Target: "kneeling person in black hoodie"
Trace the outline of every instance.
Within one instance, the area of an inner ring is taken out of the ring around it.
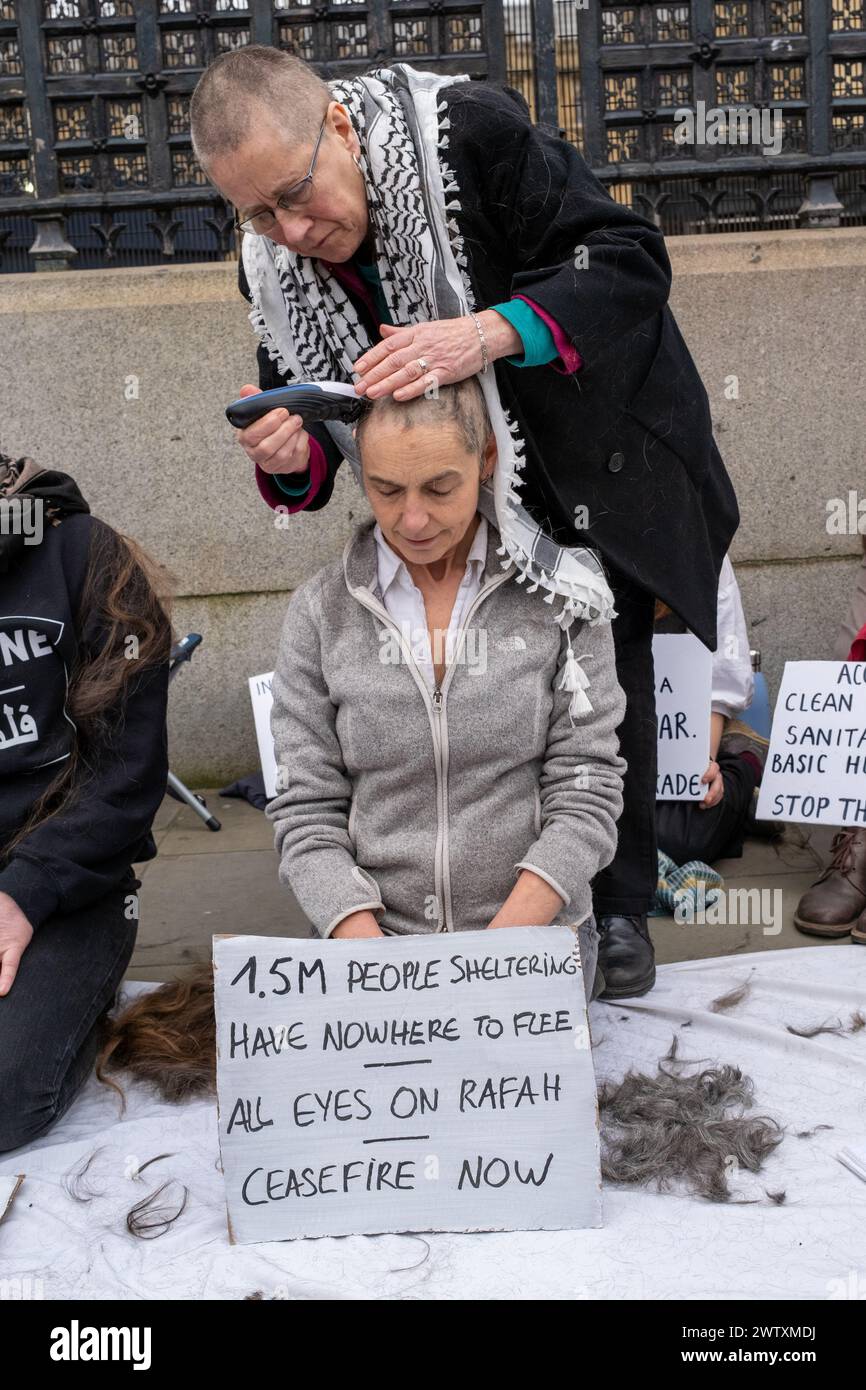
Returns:
[[[102,1021],[129,962],[137,930],[139,882],[130,867],[156,855],[150,825],[166,789],[168,764],[165,722],[171,628],[148,575],[148,562],[135,545],[92,516],[77,486],[69,476],[0,455],[0,1152],[18,1148],[45,1131],[66,1110],[92,1069]]]

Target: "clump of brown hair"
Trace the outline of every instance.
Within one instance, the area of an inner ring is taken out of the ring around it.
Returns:
[[[212,966],[209,962],[195,968],[185,979],[168,983],[139,997],[117,1016],[106,1020],[96,1066],[97,1078],[123,1096],[123,1090],[108,1073],[121,1071],[155,1089],[162,1099],[173,1103],[216,1092],[216,1039]]]

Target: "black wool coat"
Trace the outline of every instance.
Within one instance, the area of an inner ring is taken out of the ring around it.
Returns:
[[[502,402],[517,421],[526,447],[521,498],[539,522],[561,543],[589,543],[600,552],[614,584],[620,575],[666,602],[707,646],[715,648],[718,575],[739,520],[735,495],[713,435],[707,392],[667,302],[672,274],[661,230],[610,197],[572,144],[533,125],[518,93],[485,82],[458,82],[440,91],[450,120],[449,147],[442,154],[456,175],[460,208],[452,213],[463,238],[477,310],[524,293],[556,320],[585,363],[573,376],[559,373],[550,365],[522,368],[500,359],[494,365]],[[328,501],[340,457],[323,426],[311,427],[329,459],[329,481],[312,502],[313,511]],[[259,352],[262,388],[281,384],[273,365]],[[577,256],[586,247],[586,268],[578,268]]]

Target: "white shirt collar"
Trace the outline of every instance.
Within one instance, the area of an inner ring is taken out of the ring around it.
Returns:
[[[414,582],[404,561],[391,547],[386,540],[377,521],[374,531],[377,548],[377,568],[379,584],[383,597],[394,583],[400,584],[404,587],[415,588]],[[488,523],[484,517],[480,515],[478,527],[467,557],[466,574],[472,574],[472,578],[479,579],[486,565],[488,542]]]

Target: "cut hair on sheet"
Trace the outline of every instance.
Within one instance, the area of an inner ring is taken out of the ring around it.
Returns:
[[[681,1182],[691,1194],[721,1203],[732,1200],[727,1178],[733,1165],[756,1173],[785,1136],[781,1126],[768,1116],[746,1116],[743,1112],[753,1105],[754,1083],[734,1066],[720,1065],[689,1075],[673,1074],[660,1066],[655,1077],[630,1071],[619,1083],[605,1082],[599,1089],[603,1177],[610,1182],[652,1185],[662,1192]]]
[[[162,1099],[173,1103],[216,1092],[216,1045],[212,964],[208,962],[196,967],[186,979],[168,983],[139,997],[118,1015],[107,1020],[96,1064],[96,1076],[120,1095],[123,1109],[125,1100],[122,1089],[109,1073],[121,1072],[154,1088]]]
[[[751,982],[747,979],[727,992],[719,996],[710,1003],[709,1011],[715,1013],[722,1013],[730,1010],[747,998],[751,990]]]
[[[130,1235],[140,1239],[155,1239],[165,1234],[185,1210],[189,1195],[188,1187],[170,1178],[131,1208],[126,1217],[126,1227]]]
[[[619,1083],[607,1082],[599,1088],[603,1177],[610,1182],[652,1184],[664,1191],[675,1183],[684,1183],[692,1194],[714,1201],[731,1201],[728,1177],[733,1160],[739,1167],[756,1173],[783,1138],[783,1130],[771,1117],[743,1115],[753,1102],[753,1082],[736,1067],[723,1064],[683,1076],[681,1068],[697,1066],[702,1059],[686,1061],[678,1058],[679,1040],[675,1034],[655,1076],[629,1072]],[[215,1093],[215,1031],[211,963],[197,967],[186,980],[167,984],[140,997],[111,1023],[111,1033],[100,1055],[98,1073],[103,1081],[121,1091],[107,1071],[122,1071],[156,1089],[162,1098],[171,1102]]]
[[[85,1204],[97,1197],[104,1195],[102,1190],[92,1189],[88,1184],[86,1177],[96,1157],[104,1150],[100,1147],[81,1160],[65,1173],[62,1179],[62,1186],[69,1197],[74,1201]]]
[[[811,1039],[820,1035],[827,1035],[844,1036],[847,1031],[838,1018],[833,1024],[829,1021],[809,1027],[799,1028],[792,1025],[786,1025],[786,1031],[791,1034],[806,1039]]]

